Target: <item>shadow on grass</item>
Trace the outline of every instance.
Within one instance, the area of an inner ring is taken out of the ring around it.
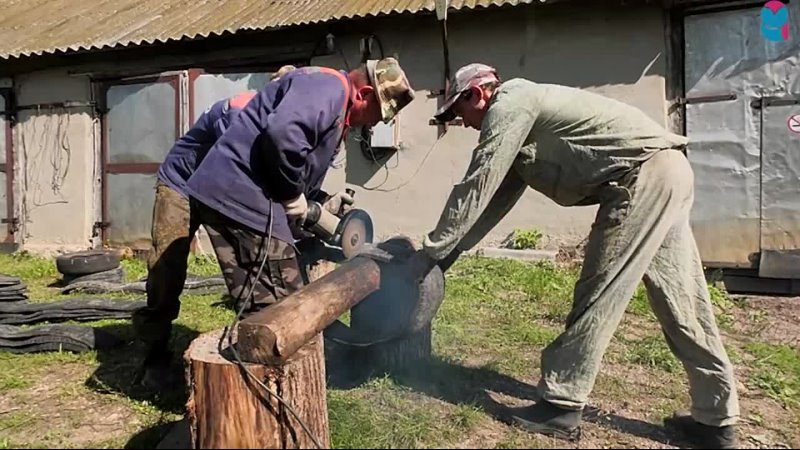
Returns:
[[[329,389],[349,389],[356,388],[374,378],[387,375],[398,385],[407,387],[424,394],[456,405],[463,404],[472,404],[480,407],[487,413],[499,420],[510,422],[509,408],[490,397],[489,391],[526,400],[538,400],[536,387],[500,373],[488,367],[469,367],[437,357],[416,363],[413,367],[392,371],[376,370],[364,364],[353,364],[349,361],[350,349],[326,340],[325,346],[327,381]]]
[[[171,349],[173,353],[172,364],[174,379],[176,383],[164,392],[158,393],[134,384],[135,378],[144,358],[144,347],[136,342],[132,325],[128,324],[101,326],[104,331],[112,333],[126,341],[125,345],[112,350],[98,351],[98,357],[99,365],[92,375],[86,381],[86,386],[98,392],[120,394],[134,400],[149,402],[161,411],[179,414],[184,414],[187,395],[182,356],[191,342],[200,333],[178,324],[173,324],[173,338],[171,342]]]
[[[611,412],[607,412],[599,408],[591,406],[587,406],[584,413],[584,420],[602,427],[614,430],[623,433],[658,442],[665,445],[674,446],[678,445],[679,439],[677,436],[670,436],[668,430],[662,426],[636,419],[627,418]],[[680,447],[683,448],[691,448],[689,447]]]
[[[163,422],[139,432],[132,436],[124,446],[125,449],[153,449],[157,448],[182,449],[190,449],[190,438],[187,420],[183,419],[178,421]]]
[[[347,363],[347,350],[326,341],[326,368],[328,376],[328,387],[336,389],[350,389],[358,387],[375,377],[387,375],[397,384],[434,398],[456,405],[470,404],[479,407],[494,419],[508,425],[514,425],[513,416],[522,412],[524,407],[510,407],[492,398],[490,392],[516,398],[531,404],[539,399],[536,387],[499,372],[489,367],[470,367],[435,356],[428,360],[418,363],[413,367],[391,372],[377,371]],[[609,412],[593,406],[587,406],[584,412],[584,421],[612,430],[669,445],[675,445],[676,439],[672,438],[663,426],[621,416],[613,412]]]
[[[164,413],[184,414],[186,402],[188,397],[182,356],[192,341],[200,333],[179,324],[173,324],[173,337],[170,345],[173,353],[171,371],[175,378],[167,390],[157,392],[133,383],[144,359],[144,347],[136,342],[132,324],[117,324],[105,326],[100,328],[123,339],[126,344],[112,350],[98,351],[99,366],[85,382],[86,386],[98,392],[122,395],[136,401],[146,401]],[[162,422],[138,432],[129,441],[124,448],[154,448],[173,428],[174,422]]]

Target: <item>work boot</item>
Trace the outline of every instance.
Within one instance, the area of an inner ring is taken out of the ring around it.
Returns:
[[[580,427],[582,420],[582,410],[575,410],[563,409],[543,400],[541,400],[534,405],[524,409],[512,416],[515,423],[528,431],[569,440],[576,440],[580,438]]]
[[[144,388],[148,390],[160,391],[172,386],[175,382],[175,374],[171,366],[172,356],[172,352],[164,348],[149,351],[142,365],[138,371],[134,379],[133,384]]]
[[[690,443],[699,448],[728,449],[738,448],[735,429],[732,425],[720,427],[711,426],[700,423],[693,419],[691,415],[688,411],[679,411],[672,416],[664,420],[665,427],[679,433]]]

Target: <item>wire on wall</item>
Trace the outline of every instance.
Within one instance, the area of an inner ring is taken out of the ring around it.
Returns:
[[[68,203],[61,192],[68,175],[71,158],[71,146],[68,135],[70,120],[69,112],[63,107],[49,107],[45,109],[37,108],[27,120],[22,123],[22,129],[20,133],[21,150],[24,157],[26,169],[24,170],[23,181],[24,185],[22,207],[23,217],[27,218],[32,208],[55,204]],[[47,175],[47,171],[43,169],[46,164],[50,164],[52,171]],[[28,136],[33,136],[33,142],[29,142]],[[49,177],[48,181],[43,180],[44,175]],[[27,201],[30,195],[30,202]]]

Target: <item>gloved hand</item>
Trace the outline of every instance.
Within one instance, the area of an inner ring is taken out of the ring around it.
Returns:
[[[346,213],[350,208],[349,206],[353,205],[354,201],[353,197],[345,192],[338,192],[327,199],[323,204],[322,207],[332,214],[337,215],[340,213]]]
[[[294,199],[282,203],[290,223],[294,223],[300,225],[305,221],[308,211],[308,205],[304,194],[301,193],[299,196]]]

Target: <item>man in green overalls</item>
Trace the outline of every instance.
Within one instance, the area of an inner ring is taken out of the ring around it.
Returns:
[[[593,388],[601,360],[639,282],[643,279],[652,307],[672,351],[682,362],[688,375],[692,403],[690,412],[677,413],[665,421],[691,440],[711,448],[736,448],[735,425],[740,412],[732,366],[721,341],[701,262],[689,220],[694,194],[693,171],[683,152],[688,139],[670,132],[633,106],[580,89],[516,79],[500,82],[495,69],[481,64],[471,64],[459,69],[451,83],[446,102],[436,115],[440,121],[461,117],[466,126],[480,130],[480,139],[463,180],[454,186],[436,228],[425,237],[424,246],[410,263],[422,273],[437,263],[450,262],[462,252],[473,247],[508,213],[529,186],[563,206],[600,205],[589,238],[580,278],[575,286],[573,307],[566,321],[566,330],[544,349],[541,358],[540,402],[515,415],[515,421],[530,431],[570,438],[578,435],[582,418],[581,412]]]

